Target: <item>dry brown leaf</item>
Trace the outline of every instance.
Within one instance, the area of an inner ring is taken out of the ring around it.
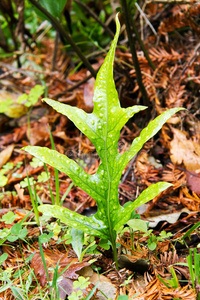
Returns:
[[[187,184],[191,191],[197,194],[200,194],[200,173],[198,174],[195,172],[190,172],[186,171]]]
[[[137,297],[138,300],[159,300],[157,299],[164,300],[178,299],[185,300],[195,300],[196,296],[193,290],[188,285],[183,287],[173,288],[168,288],[156,277],[154,277],[149,283],[146,287],[145,291],[139,295]]]
[[[200,169],[200,145],[197,143],[191,140],[187,139],[186,135],[184,133],[177,129],[172,129],[174,135],[173,139],[170,144],[171,159],[174,164],[180,164],[178,165],[184,164],[185,168],[189,171],[193,171],[194,172]]]
[[[63,254],[62,252],[56,251],[55,250],[53,254],[50,250],[46,249],[44,252],[45,261],[49,276],[49,278],[50,282],[53,278],[53,271],[49,271],[50,268],[55,269],[58,262],[59,262],[58,275],[64,268],[68,267],[67,268],[60,278],[59,285],[60,298],[65,300],[65,296],[71,294],[73,290],[73,280],[77,279],[79,275],[76,272],[80,270],[84,267],[89,265],[89,263],[85,261],[80,263],[77,258],[75,258],[69,257],[67,253]],[[40,277],[39,281],[42,286],[44,286],[47,282],[47,277],[44,266],[42,260],[40,252],[36,252],[32,259],[31,264],[31,268],[33,268],[36,275]]]
[[[46,117],[42,117],[40,121],[41,122],[34,122],[34,123],[30,129],[31,130],[27,129],[27,135],[30,141],[30,144],[35,146],[36,145],[42,145],[42,147],[49,138],[49,133],[48,120]]]
[[[11,156],[15,146],[13,145],[15,144],[12,144],[7,147],[7,148],[0,152],[0,167],[1,169],[3,165],[7,163]]]

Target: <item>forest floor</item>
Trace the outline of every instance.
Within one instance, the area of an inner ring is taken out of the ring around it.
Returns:
[[[51,191],[56,198],[55,170],[49,165],[47,174],[42,163],[20,149],[27,145],[51,147],[50,131],[57,151],[77,161],[89,174],[95,174],[100,162],[93,145],[68,119],[49,107],[39,99],[33,106],[27,108],[13,104],[5,113],[0,115],[0,182],[1,186],[0,233],[0,255],[1,262],[0,287],[0,299],[52,299],[48,293],[48,280],[43,260],[45,258],[47,268],[53,270],[48,279],[52,282],[58,260],[62,271],[69,263],[59,284],[60,299],[64,299],[73,292],[73,282],[83,277],[89,277],[90,286],[82,288],[82,295],[86,298],[92,290],[99,294],[90,299],[168,299],[196,299],[200,289],[200,276],[198,272],[200,237],[199,229],[200,223],[200,97],[200,58],[199,27],[195,21],[200,11],[200,4],[190,7],[186,4],[172,6],[165,14],[154,5],[148,7],[149,18],[158,23],[157,36],[151,34],[146,37],[145,46],[155,67],[155,71],[150,68],[146,59],[141,51],[137,52],[144,82],[151,106],[150,121],[167,109],[174,107],[182,107],[187,108],[170,119],[156,136],[147,142],[143,148],[124,170],[119,187],[119,197],[121,205],[129,201],[134,201],[145,188],[159,181],[171,182],[172,186],[148,203],[138,208],[135,213],[150,224],[148,233],[134,232],[125,228],[117,238],[120,270],[115,269],[111,250],[93,237],[86,237],[83,249],[90,245],[82,261],[78,261],[76,253],[71,244],[69,227],[54,219],[46,220],[40,216],[40,227],[36,222],[28,186],[27,173],[32,186],[38,196],[38,204],[52,204]],[[17,99],[23,93],[29,94],[32,87],[44,81],[48,98],[80,108],[90,113],[93,109],[93,95],[95,79],[91,77],[86,69],[82,68],[66,77],[65,72],[70,66],[70,59],[61,46],[57,53],[56,68],[52,72],[52,64],[54,52],[54,41],[47,38],[42,41],[41,49],[36,48],[27,57],[28,67],[17,68],[13,67],[14,57],[1,59],[0,89],[0,99]],[[122,47],[117,47],[114,69],[114,77],[122,107],[142,104],[131,54]],[[59,172],[59,198],[63,206],[82,214],[88,215],[96,211],[96,202],[72,182],[66,174]],[[119,139],[119,150],[122,154],[130,145],[133,139],[137,137],[145,124],[145,113],[139,113],[124,126]],[[95,60],[93,67],[97,70],[103,62],[105,56],[101,54]],[[38,239],[41,234],[43,254]]]

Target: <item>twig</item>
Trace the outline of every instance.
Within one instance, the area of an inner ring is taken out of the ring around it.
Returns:
[[[46,16],[52,23],[54,27],[62,36],[72,47],[77,54],[83,62],[94,78],[96,78],[96,71],[95,71],[90,63],[79,48],[74,42],[70,35],[66,32],[64,28],[57,19],[50,14],[44,7],[40,5],[40,3],[35,0],[29,0],[33,5],[39,9],[42,13],[46,15]]]
[[[74,0],[76,3],[82,7],[95,19],[105,30],[112,38],[114,37],[114,33],[111,31],[109,27],[107,27],[105,23],[103,23],[97,15],[84,3],[79,0]]]
[[[144,54],[149,64],[154,71],[155,71],[156,68],[148,54],[148,53],[141,39],[136,26],[134,21],[132,18],[132,26],[137,39]]]
[[[91,74],[87,76],[83,79],[78,82],[72,86],[68,88],[61,92],[54,95],[53,96],[54,99],[57,99],[62,96],[66,93],[72,91],[80,86],[89,80],[92,76]]]
[[[7,68],[7,69],[12,71],[14,74],[14,72],[18,72],[27,76],[28,76],[28,73],[20,68],[16,68],[5,63],[1,62],[0,61],[0,66]]]
[[[51,71],[53,72],[55,69],[56,64],[56,60],[58,48],[59,35],[57,30],[56,33],[54,44],[53,58],[52,62],[52,66]]]
[[[130,12],[129,12],[126,0],[121,0],[122,5],[125,17],[125,21],[126,27],[129,43],[130,48],[136,72],[137,81],[142,95],[143,100],[143,104],[149,107],[150,105],[150,104],[146,90],[143,84],[141,71],[140,68],[139,62],[137,56],[135,45],[135,42],[131,31],[130,18]]]
[[[157,36],[157,33],[152,25],[146,16],[146,15],[142,10],[136,1],[135,5],[140,13],[146,21],[147,25],[148,24],[155,36]]]

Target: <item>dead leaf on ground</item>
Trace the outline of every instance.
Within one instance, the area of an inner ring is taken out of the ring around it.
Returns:
[[[191,191],[197,194],[200,194],[200,173],[198,174],[195,172],[190,172],[186,171],[187,184]]]
[[[12,144],[10,145],[2,151],[0,153],[0,167],[1,169],[3,165],[7,163],[11,156],[15,146],[16,145]]]
[[[181,211],[173,213],[163,214],[164,215],[159,214],[159,216],[155,216],[151,217],[148,218],[149,226],[149,227],[154,228],[158,225],[159,222],[164,221],[169,222],[167,223],[173,224],[178,220],[182,213],[186,213],[189,214],[190,212],[187,208],[183,208]]]
[[[188,285],[183,287],[174,288],[170,287],[171,288],[166,287],[156,276],[150,280],[144,291],[145,292],[140,293],[137,297],[138,300],[142,300],[146,299],[150,300],[165,299],[175,299],[173,298],[184,300],[195,300],[196,296],[193,290]],[[135,290],[135,292],[140,292],[140,290],[133,283],[133,290]]]
[[[47,140],[48,140],[50,135],[49,134],[48,120],[46,117],[42,117],[40,121],[41,122],[37,122],[33,123],[33,127],[29,129],[27,129],[27,136],[29,137],[30,143],[30,144],[35,146],[36,145],[42,145],[42,147]]]
[[[44,252],[45,261],[49,276],[49,280],[52,281],[53,277],[53,271],[50,271],[50,269],[54,270],[59,262],[58,274],[65,268],[66,268],[59,281],[59,291],[61,299],[65,299],[65,296],[71,294],[73,290],[73,280],[77,280],[79,276],[76,272],[89,265],[90,264],[86,261],[80,263],[77,258],[69,257],[68,253],[64,253],[57,251],[51,252],[50,250],[46,249]],[[36,252],[32,259],[31,264],[31,268],[33,268],[37,277],[39,275],[40,284],[44,287],[47,282],[47,277],[44,266],[42,260],[40,252]]]
[[[170,144],[171,159],[174,164],[180,164],[178,165],[184,164],[185,168],[189,171],[194,172],[200,169],[200,145],[197,143],[191,140],[187,139],[186,135],[182,132],[180,130],[176,129],[172,129],[174,135],[173,139]]]

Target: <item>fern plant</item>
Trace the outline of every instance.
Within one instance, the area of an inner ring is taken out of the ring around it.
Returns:
[[[113,78],[113,64],[115,51],[120,29],[118,18],[116,18],[116,33],[110,49],[104,62],[99,71],[96,79],[94,95],[94,108],[92,113],[87,113],[79,108],[66,105],[50,99],[43,99],[57,111],[68,117],[93,143],[100,158],[101,162],[97,171],[94,175],[89,175],[74,161],[54,150],[51,150],[45,147],[29,146],[23,148],[28,152],[48,164],[67,174],[73,180],[74,184],[78,186],[85,191],[96,200],[98,209],[96,214],[89,217],[83,216],[66,208],[57,205],[45,205],[39,206],[39,211],[46,215],[58,218],[64,223],[90,234],[110,241],[112,246],[114,258],[117,268],[116,234],[120,227],[130,219],[132,211],[142,204],[149,201],[171,185],[165,182],[161,182],[153,184],[143,191],[135,201],[131,203],[125,208],[120,205],[118,197],[118,185],[123,171],[127,164],[137,153],[142,147],[145,142],[155,135],[166,121],[181,108],[174,108],[165,112],[149,123],[147,127],[141,131],[140,136],[134,139],[129,150],[121,155],[118,151],[118,143],[120,131],[127,121],[135,114],[147,108],[143,106],[135,106],[121,109]]]

